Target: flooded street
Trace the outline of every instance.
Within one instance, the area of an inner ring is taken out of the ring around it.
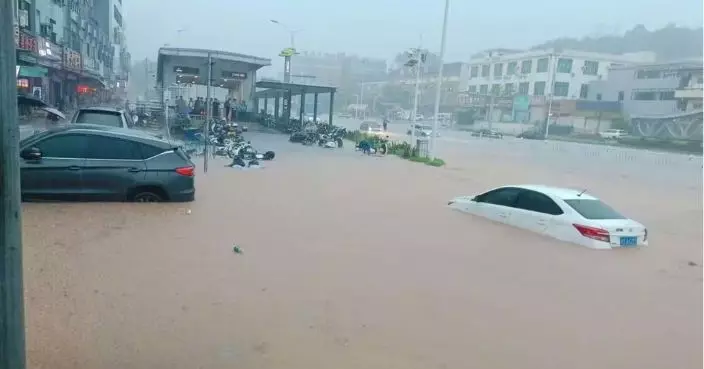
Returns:
[[[493,151],[488,143],[474,150],[447,143],[440,150],[448,167],[435,168],[394,158],[364,157],[349,150],[340,151],[290,144],[285,136],[250,133],[254,145],[261,150],[275,149],[278,158],[260,170],[240,171],[212,161],[208,174],[198,173],[196,202],[184,204],[24,204],[24,234],[28,367],[38,369],[138,368],[339,369],[381,368],[388,369],[469,368],[516,369],[694,369],[702,366],[702,200],[701,173],[667,174],[667,182],[651,168],[650,176],[610,169],[608,159],[598,166],[578,161],[573,167]],[[461,194],[474,194],[495,186],[518,183],[542,183],[584,188],[649,227],[650,248],[596,252],[446,209],[446,200]],[[241,246],[242,254],[233,253],[233,246]]]

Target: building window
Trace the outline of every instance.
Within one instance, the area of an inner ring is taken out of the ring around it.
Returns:
[[[508,75],[512,75],[516,74],[517,62],[510,62],[509,64],[508,62],[506,74]]]
[[[580,88],[580,99],[587,99],[588,95],[588,84],[582,84]]]
[[[644,101],[650,101],[657,100],[657,95],[655,91],[634,91],[633,94],[632,98],[633,100]]]
[[[513,88],[514,90],[514,85],[511,83],[506,83],[504,86],[503,95],[508,96],[510,96],[514,94]]]
[[[490,65],[482,65],[481,74],[482,77],[489,77],[490,75]]]
[[[599,63],[595,61],[586,61],[585,59],[582,69],[582,73],[585,75],[597,75],[598,71]]]
[[[477,86],[473,86],[475,85],[471,86],[468,86],[468,92],[471,93],[476,93],[477,89]]]
[[[493,73],[494,77],[501,77],[503,73],[503,63],[498,63],[494,64],[494,71]]]
[[[662,75],[662,71],[656,70],[638,70],[636,73],[636,78],[639,79],[659,79],[663,77]]]
[[[470,72],[470,78],[474,78],[478,77],[479,67],[477,66],[472,66]]]
[[[491,94],[495,96],[498,96],[500,93],[501,89],[501,85],[499,84],[492,84],[491,89]]]
[[[553,87],[554,87],[553,95],[555,96],[562,97],[567,97],[569,94],[569,83],[567,82],[555,82]]]
[[[488,85],[484,84],[479,86],[479,93],[482,95],[487,95],[488,93]]]
[[[625,97],[625,95],[624,91],[619,91],[618,94],[618,101],[623,101]]]
[[[557,68],[557,72],[560,73],[572,73],[573,59],[567,58],[559,58],[558,61]]]
[[[528,74],[532,72],[532,60],[526,60],[521,62],[521,70],[520,72],[524,74]]]
[[[548,58],[542,58],[537,60],[537,68],[536,72],[539,73],[544,73],[548,72],[548,68],[549,60]]]
[[[674,93],[676,92],[673,90],[637,90],[632,92],[632,100],[645,101],[668,100],[675,100]]]
[[[538,82],[535,82],[534,85],[534,91],[533,95],[538,96],[544,96],[545,94],[546,82],[542,81]]]
[[[673,90],[669,91],[663,91],[659,92],[659,96],[660,100],[675,100],[675,91]]]
[[[597,101],[601,101],[602,99],[602,95],[603,94],[600,93],[596,94],[596,99]]]
[[[529,93],[529,86],[530,86],[529,82],[522,82],[524,83],[520,83],[518,87],[518,94],[524,95],[528,95]]]

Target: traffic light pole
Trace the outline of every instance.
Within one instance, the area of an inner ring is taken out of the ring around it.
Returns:
[[[14,35],[13,0],[0,0],[0,369],[26,369],[25,343],[22,265],[21,214],[19,163],[19,135],[16,82],[16,52]]]

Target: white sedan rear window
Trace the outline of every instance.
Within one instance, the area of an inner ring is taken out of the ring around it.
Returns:
[[[76,119],[76,123],[81,123],[94,124],[122,128],[122,122],[120,113],[103,112],[89,111],[83,111],[79,113]]]
[[[587,219],[593,219],[597,220],[608,219],[627,219],[625,217],[610,207],[599,200],[591,199],[569,199],[571,200],[563,200],[578,213]]]

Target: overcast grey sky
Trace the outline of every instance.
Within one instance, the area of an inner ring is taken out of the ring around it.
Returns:
[[[422,33],[425,46],[432,50],[439,50],[444,0],[254,0],[123,0],[129,48],[134,59],[155,58],[159,47],[166,43],[174,46],[219,49],[275,59],[278,52],[289,44],[289,34],[280,26],[270,23],[270,18],[303,30],[295,37],[298,50],[356,53],[363,56],[391,59],[397,52],[417,45]],[[465,60],[474,52],[493,47],[524,48],[556,37],[621,33],[640,23],[651,29],[662,27],[670,22],[688,26],[702,26],[702,0],[591,0],[587,1],[549,0],[499,0],[489,1],[451,0],[446,61]]]

